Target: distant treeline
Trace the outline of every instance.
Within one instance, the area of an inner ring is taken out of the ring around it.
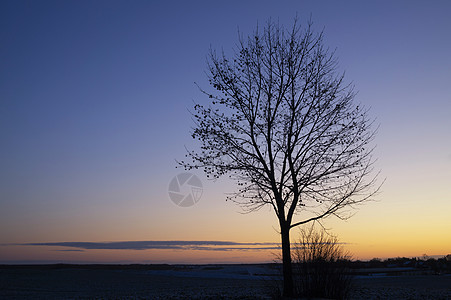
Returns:
[[[406,258],[406,257],[389,258],[384,260],[378,258],[374,258],[368,261],[362,261],[358,260],[354,261],[348,261],[348,266],[352,269],[378,269],[384,268],[389,270],[392,269],[404,270],[408,271],[408,270],[426,273],[442,274],[447,273],[451,273],[451,254],[449,254],[440,258],[434,258],[424,255],[421,257]]]
[[[384,273],[397,274],[451,274],[451,254],[438,258],[434,258],[426,256],[409,258],[404,257],[390,258],[383,260],[378,258],[374,258],[368,261],[354,260],[342,260],[338,262],[341,266],[345,266],[351,273],[358,274]],[[6,264],[0,264],[0,269],[81,269],[122,270],[126,269],[135,270],[183,270],[191,265],[178,264],[174,265],[170,264],[76,264],[57,263],[53,264],[18,264],[14,265]],[[235,264],[238,265],[269,265],[277,269],[281,267],[279,263],[260,264]],[[223,264],[211,264],[211,266],[219,266]]]

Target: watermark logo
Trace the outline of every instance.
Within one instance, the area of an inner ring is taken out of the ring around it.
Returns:
[[[203,190],[202,182],[200,180],[197,176],[191,173],[181,173],[176,176],[170,181],[168,189],[169,198],[170,198],[172,202],[181,207],[188,207],[192,206],[198,202],[202,196]]]

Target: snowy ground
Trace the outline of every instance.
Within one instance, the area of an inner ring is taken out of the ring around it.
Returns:
[[[270,299],[277,283],[277,275],[279,271],[270,265],[198,265],[194,266],[181,265],[153,268],[123,268],[119,267],[111,268],[93,267],[27,268],[0,268],[0,299],[138,299]],[[451,299],[451,276],[428,276],[406,276],[390,277],[386,276],[366,277],[361,276],[355,279],[355,286],[351,299]]]

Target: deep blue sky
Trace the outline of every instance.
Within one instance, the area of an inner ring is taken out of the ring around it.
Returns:
[[[303,25],[311,15],[316,28],[325,30],[326,44],[337,51],[341,69],[359,92],[356,100],[368,106],[380,125],[376,153],[383,177],[388,178],[379,204],[362,212],[363,216],[373,217],[369,231],[381,212],[396,212],[387,223],[396,224],[409,210],[412,224],[429,209],[431,220],[447,219],[439,213],[451,210],[451,57],[451,17],[451,1],[111,1],[5,1],[0,2],[0,243],[161,239],[224,239],[257,242],[278,241],[272,227],[276,218],[270,214],[257,217],[235,216],[238,208],[224,202],[224,193],[233,187],[226,182],[214,184],[205,181],[205,195],[199,206],[187,212],[171,206],[167,194],[168,181],[177,174],[174,158],[183,158],[185,145],[194,145],[189,136],[191,120],[188,110],[195,101],[206,101],[193,82],[205,86],[205,58],[210,46],[230,53],[237,40],[237,28],[245,35],[270,17],[289,27],[297,14]],[[222,236],[205,229],[205,221],[213,228],[221,227],[229,218],[236,218],[236,229],[225,229]],[[335,225],[345,238],[352,239],[360,233]],[[189,234],[171,227],[175,222],[180,225],[190,223]],[[451,230],[451,223],[438,221],[434,228]],[[365,226],[365,220],[357,218],[358,227]],[[266,233],[257,234],[254,226]]]

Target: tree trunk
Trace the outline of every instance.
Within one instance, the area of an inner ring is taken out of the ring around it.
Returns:
[[[290,243],[290,239],[289,235],[290,227],[285,224],[281,224],[281,229],[282,251],[283,273],[283,297],[294,297],[293,279],[292,266],[291,258]]]

